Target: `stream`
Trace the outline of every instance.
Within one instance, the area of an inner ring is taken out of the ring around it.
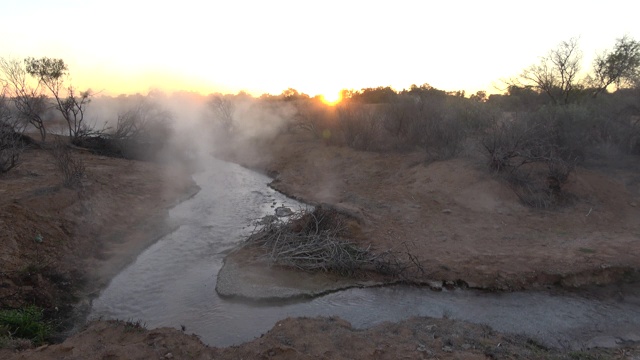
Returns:
[[[270,178],[232,163],[212,159],[206,169],[192,176],[202,191],[170,210],[170,219],[177,227],[175,231],[163,237],[139,255],[135,262],[118,274],[93,302],[89,319],[115,319],[140,321],[150,328],[163,327],[186,328],[186,332],[196,334],[207,344],[220,347],[234,345],[249,341],[268,331],[279,320],[288,317],[338,316],[350,322],[356,328],[365,328],[387,321],[400,321],[413,316],[447,317],[491,326],[498,331],[523,334],[548,346],[567,348],[579,348],[595,346],[613,346],[629,341],[640,341],[640,290],[637,285],[631,285],[611,296],[584,292],[538,291],[499,293],[460,289],[437,291],[419,287],[399,286],[348,289],[312,299],[257,303],[236,301],[219,297],[215,291],[217,274],[227,253],[239,244],[253,230],[256,220],[274,212],[274,207],[284,205],[295,210],[305,206],[267,187]]]

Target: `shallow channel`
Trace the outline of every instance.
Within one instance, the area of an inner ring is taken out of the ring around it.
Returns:
[[[636,286],[613,297],[578,294],[542,292],[492,293],[472,290],[446,290],[438,292],[425,288],[402,286],[345,290],[308,300],[256,303],[241,302],[220,298],[215,291],[217,273],[222,267],[224,256],[250,233],[256,220],[275,211],[273,207],[284,205],[296,209],[305,206],[267,187],[268,177],[234,164],[212,159],[207,169],[193,176],[202,190],[192,198],[176,206],[170,213],[171,221],[178,225],[177,230],[165,236],[143,252],[137,260],[115,277],[104,291],[93,301],[89,319],[103,318],[141,321],[151,328],[166,326],[177,328],[185,327],[187,333],[195,333],[207,344],[215,346],[229,346],[252,340],[272,328],[277,321],[290,316],[339,316],[358,328],[364,328],[387,321],[399,321],[414,316],[445,317],[489,325],[499,331],[523,334],[549,346],[578,348],[597,345],[611,345],[627,341],[640,341],[640,292]]]

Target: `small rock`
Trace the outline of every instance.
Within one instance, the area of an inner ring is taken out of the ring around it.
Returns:
[[[442,213],[447,214],[451,214],[452,212],[452,210],[450,209],[446,209],[442,210]]]
[[[289,208],[282,206],[275,209],[275,213],[277,217],[284,217],[293,215],[293,211]]]
[[[170,352],[164,355],[165,360],[166,359],[171,359],[173,358],[173,354]]]
[[[587,342],[586,346],[588,349],[593,348],[615,348],[618,346],[618,342],[616,338],[612,336],[599,336],[593,338]]]
[[[637,207],[638,205],[638,203],[636,202],[632,202],[628,204],[633,207]]]
[[[262,218],[258,222],[259,225],[267,225],[277,221],[277,216],[273,215],[267,215]]]
[[[636,342],[640,342],[640,335],[636,333],[630,333],[625,336],[621,337],[622,342],[623,341]]]
[[[430,280],[432,281],[427,281],[427,283],[430,289],[439,291],[442,290],[443,285],[442,281],[436,281]]]

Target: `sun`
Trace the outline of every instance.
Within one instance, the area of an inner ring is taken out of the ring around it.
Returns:
[[[322,102],[330,106],[333,106],[337,104],[342,100],[342,96],[341,92],[336,92],[338,93],[330,93],[322,94],[321,96]]]

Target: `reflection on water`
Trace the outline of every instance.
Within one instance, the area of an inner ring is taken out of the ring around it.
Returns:
[[[119,274],[93,303],[90,318],[114,318],[126,320],[141,320],[150,328],[165,326],[177,328],[184,324],[187,333],[195,333],[207,344],[218,346],[234,345],[254,339],[270,329],[278,320],[291,316],[340,316],[360,328],[388,321],[396,321],[418,315],[459,319],[490,325],[500,331],[521,333],[553,346],[578,345],[594,337],[603,335],[622,336],[640,333],[640,297],[636,295],[623,299],[596,300],[574,295],[552,295],[542,292],[531,292],[496,294],[464,290],[435,292],[428,289],[403,286],[366,289],[350,289],[306,301],[257,303],[239,302],[220,298],[215,291],[216,278],[226,252],[236,246],[253,228],[252,223],[266,214],[272,214],[274,204],[297,208],[303,205],[282,195],[267,187],[269,178],[233,164],[213,159],[208,169],[193,176],[201,189],[197,195],[171,210],[171,219],[181,225],[177,230],[161,239],[142,253],[134,263]]]

